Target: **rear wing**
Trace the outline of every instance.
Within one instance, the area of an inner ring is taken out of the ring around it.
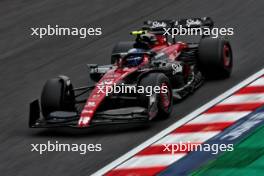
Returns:
[[[163,34],[164,30],[164,28],[177,28],[181,26],[185,28],[213,28],[214,24],[213,20],[209,17],[204,17],[202,18],[193,18],[174,20],[151,20],[145,21],[143,26],[142,28],[143,30],[147,30],[158,34],[161,33]]]

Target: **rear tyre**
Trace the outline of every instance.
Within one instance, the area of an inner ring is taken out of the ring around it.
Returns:
[[[232,69],[233,63],[232,50],[229,42],[222,39],[216,38],[202,38],[199,45],[198,52],[198,64],[200,69],[206,78],[225,78],[230,77]]]
[[[114,47],[112,51],[111,64],[114,64],[117,58],[117,54],[123,53],[127,53],[128,51],[128,50],[132,49],[135,42],[131,41],[127,41],[125,42],[118,42]]]
[[[73,87],[70,81],[67,77],[61,77],[57,78],[54,78],[47,81],[44,86],[41,95],[41,105],[42,113],[45,119],[48,119],[51,112],[58,111],[75,111],[75,105],[74,100],[75,102]]]
[[[152,96],[149,96],[149,92],[145,92],[139,95],[140,101],[141,104],[147,108],[148,108],[150,116],[150,120],[157,118],[157,117],[164,118],[168,117],[170,115],[172,108],[173,101],[172,94],[172,90],[170,82],[168,78],[162,73],[151,73],[141,79],[139,85],[143,87],[144,87],[146,91],[148,86],[152,87]],[[151,101],[153,101],[152,98],[155,98],[155,102],[154,106],[151,106]],[[160,87],[160,92],[155,91],[155,87]],[[156,111],[157,110],[154,114],[153,116],[152,111]]]

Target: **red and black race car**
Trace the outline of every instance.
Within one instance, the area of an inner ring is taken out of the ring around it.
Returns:
[[[202,36],[198,43],[190,43],[174,40],[170,43],[167,35],[164,35],[164,26],[177,27],[178,24],[186,24],[191,19],[183,19],[178,21],[174,20],[152,21],[147,21],[141,30],[130,33],[136,36],[136,40],[129,42],[120,42],[114,47],[111,59],[111,65],[107,65],[99,66],[95,64],[88,64],[90,81],[94,81],[94,85],[74,88],[69,78],[65,76],[61,76],[48,80],[43,88],[40,101],[35,99],[30,105],[30,111],[29,126],[34,128],[39,127],[57,127],[61,126],[76,127],[86,127],[104,124],[114,124],[136,122],[146,122],[156,118],[163,118],[168,117],[172,109],[173,101],[182,99],[192,92],[202,84],[206,77],[215,78],[226,78],[230,76],[232,68],[232,52],[231,47],[228,41],[218,38],[214,38]],[[213,21],[209,18],[195,18],[195,22],[193,26],[188,25],[188,27],[213,27]]]

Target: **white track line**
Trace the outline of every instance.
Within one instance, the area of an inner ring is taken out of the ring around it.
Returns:
[[[264,86],[264,77],[259,78],[258,80],[248,86]]]
[[[216,113],[202,114],[188,123],[189,124],[201,124],[208,123],[206,124],[221,122],[232,122],[236,121],[252,112],[250,111],[236,112],[232,111],[234,112],[226,112]]]
[[[179,142],[186,143],[188,142],[195,143],[197,142],[202,143],[206,141],[212,137],[218,134],[221,131],[205,131],[207,132],[202,132],[184,133],[176,133],[170,134],[163,138],[157,141],[154,145],[170,144],[181,143]]]
[[[141,144],[128,152],[112,162],[96,172],[91,175],[94,176],[101,176],[119,165],[125,161],[132,157],[140,151],[154,143],[163,137],[167,135],[177,128],[188,122],[196,117],[208,109],[221,101],[226,98],[230,96],[241,88],[246,86],[264,74],[264,68],[259,71],[240,83],[235,86],[204,105],[173,124],[167,128],[163,130],[157,134]]]
[[[253,103],[260,103],[264,102],[264,93],[251,93],[247,94],[242,94],[234,95],[228,98],[222,102],[221,101],[220,105],[235,104]]]
[[[136,156],[132,158],[131,158],[126,162],[117,167],[119,168],[117,169],[121,169],[138,168],[145,168],[154,167],[167,166],[180,159],[187,154],[185,153],[178,153],[173,155],[169,154],[156,155],[144,156]]]

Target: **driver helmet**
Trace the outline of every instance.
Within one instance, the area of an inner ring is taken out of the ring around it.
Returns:
[[[126,65],[130,67],[132,67],[137,66],[141,64],[144,58],[144,54],[143,54],[145,50],[136,48],[132,48],[134,49],[130,49],[127,54],[128,54],[128,57],[126,59]]]
[[[151,33],[145,33],[147,34],[143,34],[140,36],[141,40],[142,41],[147,43],[151,45],[155,45],[157,43],[157,39],[156,35],[155,35]]]

